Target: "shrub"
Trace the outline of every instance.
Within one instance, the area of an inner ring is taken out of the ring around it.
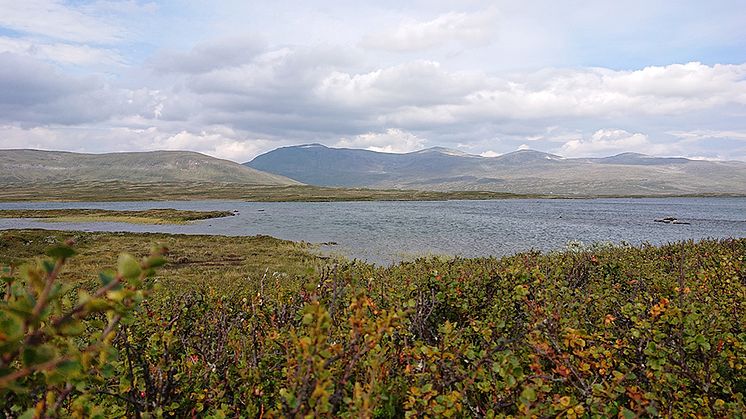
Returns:
[[[146,279],[152,275],[155,268],[166,262],[163,258],[164,249],[154,249],[150,257],[140,261],[127,254],[121,254],[116,272],[101,272],[100,287],[91,293],[81,289],[77,290],[77,298],[73,298],[74,290],[59,281],[59,275],[69,259],[75,253],[69,242],[49,249],[47,258],[36,263],[20,266],[18,280],[13,269],[7,268],[3,277],[5,287],[0,304],[0,399],[4,400],[2,410],[5,416],[44,417],[55,415],[71,415],[77,417],[103,417],[103,411],[98,405],[98,396],[109,394],[101,384],[118,373],[113,363],[119,355],[111,343],[121,323],[129,321],[147,293]]]
[[[3,385],[5,415],[40,413],[83,416],[228,417],[465,417],[535,416],[592,417],[692,416],[735,417],[746,415],[746,239],[679,243],[660,247],[599,247],[545,255],[534,251],[500,259],[421,259],[386,268],[355,262],[329,266],[304,276],[267,275],[237,284],[215,278],[188,290],[168,286],[148,295],[150,268],[163,262],[158,253],[138,263],[131,257],[121,257],[119,275],[103,276],[102,288],[118,280],[117,288],[104,295],[79,290],[79,303],[64,300],[73,290],[51,288],[45,309],[33,314],[46,285],[72,253],[67,246],[52,251],[55,260],[5,274],[8,282],[2,313],[4,376],[26,372]],[[54,325],[82,304],[87,308],[75,314],[68,333]],[[164,267],[169,276],[182,272]],[[43,339],[28,338],[42,332]]]

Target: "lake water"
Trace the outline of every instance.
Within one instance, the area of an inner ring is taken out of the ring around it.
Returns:
[[[570,241],[628,243],[636,244],[647,242],[657,244],[688,239],[732,237],[746,237],[746,198],[652,198],[648,199],[560,199],[422,202],[263,203],[233,201],[201,201],[69,203],[49,202],[0,203],[0,209],[94,208],[118,210],[137,210],[155,208],[170,208],[190,210],[238,210],[238,216],[201,221],[186,225],[148,225],[117,223],[64,223],[0,218],[0,229],[35,228],[93,231],[119,231],[230,235],[252,235],[263,234],[285,239],[317,243],[336,242],[337,246],[323,246],[324,251],[338,252],[347,256],[384,264],[421,255],[434,254],[467,256],[504,255],[531,249],[547,250],[562,249]],[[655,218],[674,216],[691,225],[673,225],[654,222]]]

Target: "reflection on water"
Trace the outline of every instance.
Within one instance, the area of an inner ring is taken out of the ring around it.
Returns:
[[[249,235],[264,234],[285,239],[318,243],[335,242],[339,245],[326,248],[350,257],[385,263],[426,254],[438,254],[468,256],[503,255],[530,249],[550,250],[564,247],[568,241],[578,240],[585,243],[600,242],[659,243],[709,237],[746,237],[746,198],[652,198],[646,199],[512,200],[421,202],[262,203],[230,201],[109,202],[105,203],[0,203],[0,209],[97,208],[117,210],[137,210],[155,208],[171,208],[189,210],[238,210],[238,216],[202,221],[187,225],[149,225],[114,223],[52,223],[44,221],[0,219],[0,229],[21,228],[37,228],[94,231],[119,231],[230,235]],[[692,224],[686,225],[657,224],[653,219],[672,216]]]

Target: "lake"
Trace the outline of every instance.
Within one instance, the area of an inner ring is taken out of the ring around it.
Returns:
[[[547,251],[564,248],[570,241],[619,243],[623,241],[634,244],[645,242],[656,244],[689,239],[733,237],[746,237],[746,198],[620,198],[616,199],[526,199],[480,201],[400,202],[265,203],[233,201],[90,202],[78,203],[42,202],[0,203],[0,209],[96,208],[118,210],[138,210],[156,208],[170,208],[188,210],[238,210],[238,216],[201,221],[186,225],[151,225],[116,223],[68,223],[13,219],[0,219],[0,229],[29,228],[94,231],[118,231],[229,235],[268,235],[284,239],[317,243],[336,242],[335,246],[322,246],[322,250],[383,264],[430,254],[468,256],[505,255],[532,249]],[[678,225],[658,223],[653,219],[672,216],[692,224]]]

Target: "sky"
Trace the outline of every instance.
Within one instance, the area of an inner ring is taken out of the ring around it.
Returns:
[[[746,3],[742,0],[555,0],[489,1],[481,0],[275,1],[0,0],[0,149],[25,148],[87,152],[190,150],[242,163],[280,146],[311,143],[403,153],[437,145],[489,157],[521,149],[535,149],[568,157],[605,156],[626,152],[705,159],[746,160]]]

